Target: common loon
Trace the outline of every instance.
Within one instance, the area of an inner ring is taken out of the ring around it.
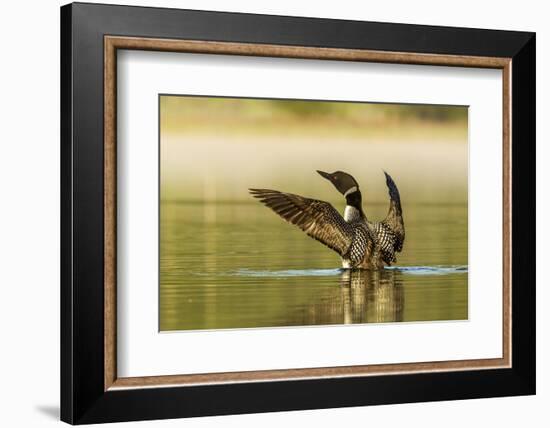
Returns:
[[[399,191],[390,175],[384,172],[390,198],[390,206],[386,218],[380,222],[372,222],[368,220],[362,208],[362,198],[358,183],[350,174],[340,171],[332,173],[316,171],[323,177],[329,180],[346,199],[346,205],[343,217],[330,203],[280,191],[265,189],[248,189],[252,195],[288,222],[297,226],[311,237],[319,241],[338,253],[342,259],[342,267],[350,269],[379,269],[396,261],[396,253],[402,251],[405,235]]]

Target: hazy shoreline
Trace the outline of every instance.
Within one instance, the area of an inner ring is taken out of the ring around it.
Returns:
[[[338,197],[330,186],[316,174],[316,170],[344,170],[354,175],[363,190],[366,201],[379,202],[387,201],[387,191],[382,171],[386,170],[392,175],[398,185],[405,203],[466,203],[468,196],[468,144],[460,144],[452,140],[411,141],[370,138],[361,142],[348,138],[336,139],[326,136],[317,138],[307,137],[278,138],[265,136],[260,139],[210,135],[206,136],[189,134],[177,136],[163,135],[161,139],[161,200],[245,200],[249,199],[248,188],[272,188],[326,200],[330,200]]]

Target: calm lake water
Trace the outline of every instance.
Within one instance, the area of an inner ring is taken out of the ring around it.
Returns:
[[[340,270],[341,263],[338,255],[306,235],[296,227],[285,222],[261,204],[252,201],[248,203],[211,203],[165,202],[161,203],[160,288],[160,330],[215,329],[413,321],[460,320],[468,318],[467,227],[467,205],[404,205],[406,236],[404,249],[394,267],[377,272]],[[388,205],[364,204],[368,216],[375,221],[384,218]]]

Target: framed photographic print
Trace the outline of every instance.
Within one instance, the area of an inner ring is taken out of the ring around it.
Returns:
[[[535,394],[535,39],[533,33],[75,3],[61,8],[61,163],[62,221],[61,358],[62,420],[74,424]]]

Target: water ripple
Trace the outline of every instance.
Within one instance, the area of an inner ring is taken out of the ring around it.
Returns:
[[[339,268],[335,269],[301,269],[279,270],[275,271],[261,270],[254,270],[243,268],[229,273],[229,275],[236,276],[259,277],[294,277],[299,276],[299,277],[335,276],[341,274],[344,270]]]
[[[254,270],[246,268],[236,270],[224,273],[223,275],[249,277],[313,277],[334,276],[342,274],[345,270],[341,268],[331,269],[300,269],[278,270]],[[404,274],[417,275],[444,275],[462,273],[468,273],[468,265],[462,265],[460,266],[397,266],[385,267],[386,270],[398,271]]]
[[[461,265],[459,266],[397,266],[385,267],[385,269],[390,270],[395,270],[401,272],[405,274],[418,275],[444,275],[453,274],[468,273],[468,265]]]

